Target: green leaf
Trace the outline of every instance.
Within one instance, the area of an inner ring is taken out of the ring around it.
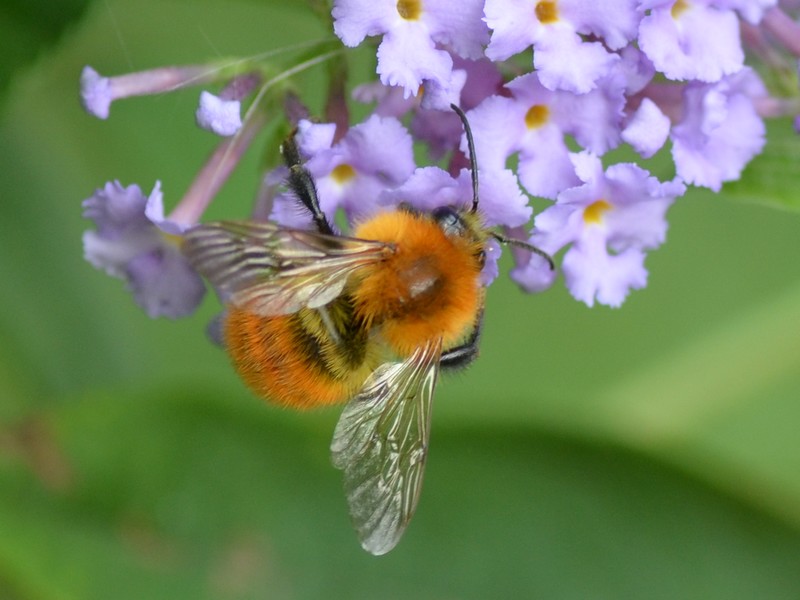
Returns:
[[[87,0],[61,0],[55,3],[49,0],[5,0],[0,8],[0,97],[4,94],[15,72],[34,60],[43,50],[54,43],[58,38],[81,14],[87,4]]]
[[[146,598],[437,598],[538,597],[555,598],[791,598],[800,585],[800,533],[753,511],[682,474],[624,450],[517,428],[447,427],[435,421],[425,489],[417,515],[397,549],[379,560],[361,551],[348,520],[339,474],[327,463],[331,419],[290,415],[267,409],[254,400],[185,390],[175,393],[153,391],[136,396],[90,394],[3,431],[3,440],[16,451],[0,468],[0,572],[28,597],[120,600]]]

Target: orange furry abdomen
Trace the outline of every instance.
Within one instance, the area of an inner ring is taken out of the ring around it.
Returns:
[[[255,393],[275,403],[300,409],[306,409],[343,402],[352,397],[363,384],[366,374],[357,370],[337,377],[327,369],[323,360],[311,353],[298,342],[296,315],[265,317],[257,315],[242,308],[229,307],[225,322],[225,340],[228,352],[240,377]]]
[[[473,327],[480,306],[482,293],[479,283],[480,267],[475,257],[480,248],[465,239],[448,237],[437,223],[428,216],[402,211],[380,213],[356,228],[355,237],[392,243],[397,251],[386,259],[359,271],[352,293],[356,314],[370,327],[380,327],[381,335],[392,350],[401,356],[406,356],[428,341],[442,337],[444,350],[457,345]]]

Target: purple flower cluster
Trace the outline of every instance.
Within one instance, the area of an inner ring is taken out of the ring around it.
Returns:
[[[351,127],[346,121],[346,97],[329,97],[330,124],[297,117],[297,110],[287,109],[309,169],[317,183],[322,209],[332,220],[340,210],[350,223],[405,201],[425,211],[443,205],[467,205],[471,199],[471,181],[462,124],[449,107],[452,102],[466,111],[474,136],[480,175],[480,210],[487,225],[500,227],[552,254],[562,253],[561,268],[569,292],[583,303],[620,306],[631,290],[646,286],[645,256],[666,240],[668,207],[692,185],[719,191],[725,182],[736,180],[765,144],[764,117],[798,115],[798,102],[772,97],[755,69],[798,68],[800,29],[797,2],[786,0],[500,0],[333,0],[332,21],[335,34],[350,48],[377,37],[376,79],[354,88],[352,99],[373,106],[372,115]],[[203,92],[196,122],[226,139],[169,218],[187,227],[196,222],[265,119],[262,98],[285,92],[257,68],[232,78],[208,67],[169,68],[105,79],[87,67],[82,78],[82,98],[88,111],[105,119],[113,99],[193,84],[227,82],[218,96]],[[110,249],[112,242],[104,233],[108,210],[98,209],[114,195],[108,186],[86,202],[88,216],[96,221],[99,231],[87,235],[87,257],[113,274],[127,277],[140,303],[153,315],[190,312],[189,291],[171,304],[151,300],[138,278],[131,249],[115,251],[113,267],[99,257],[97,239]],[[264,175],[254,215],[294,227],[310,227],[310,219],[280,185],[285,172],[278,167]],[[512,277],[527,291],[542,291],[558,277],[540,256],[516,251]],[[662,182],[637,162],[613,162],[611,151],[625,146],[644,160],[657,154],[672,159],[674,178]],[[414,145],[425,145],[432,160],[448,159],[446,167],[416,165]],[[484,276],[486,284],[497,275],[498,248],[492,247]],[[531,196],[549,204],[532,220]],[[161,244],[141,251],[169,256]],[[241,102],[252,98],[244,119],[240,119]],[[341,59],[340,53],[321,54],[320,60]],[[125,247],[130,238],[114,234],[113,239]],[[745,50],[756,59],[755,65],[745,65]],[[208,172],[220,175],[209,187]],[[117,185],[115,194],[134,196]],[[168,286],[150,285],[163,295]],[[151,221],[147,229],[165,228]]]

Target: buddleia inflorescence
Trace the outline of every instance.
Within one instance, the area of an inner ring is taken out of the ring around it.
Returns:
[[[84,202],[84,214],[96,224],[84,237],[85,256],[93,265],[127,281],[137,303],[151,316],[181,317],[193,312],[203,297],[203,284],[179,250],[182,233],[197,224],[227,178],[263,127],[278,120],[295,129],[305,164],[317,183],[321,207],[331,221],[342,212],[351,223],[403,202],[421,210],[469,202],[472,196],[463,129],[450,104],[464,108],[474,133],[481,186],[481,212],[486,223],[559,257],[556,272],[537,254],[519,253],[510,276],[525,290],[539,292],[551,286],[560,272],[572,296],[588,305],[620,306],[631,291],[647,285],[646,254],[665,242],[668,209],[691,185],[719,191],[725,183],[739,178],[747,163],[765,147],[765,118],[796,116],[800,110],[797,87],[800,29],[797,3],[790,0],[621,0],[588,3],[582,0],[400,0],[396,3],[367,0],[334,0],[326,18],[338,39],[304,45],[302,59],[282,65],[274,53],[233,62],[172,66],[107,78],[86,66],[81,77],[81,98],[89,114],[105,119],[114,100],[196,86],[201,87],[196,124],[223,138],[183,197],[166,216],[159,182],[148,195],[139,186],[108,182]],[[268,219],[285,226],[308,227],[312,224],[283,186],[286,174],[274,149],[275,161],[255,184],[253,214],[230,214],[230,218]],[[313,68],[329,78],[326,120],[311,119],[292,75]],[[340,80],[355,46],[376,55],[375,79],[364,83]],[[640,163],[656,154],[668,158],[672,168],[659,180]],[[768,71],[790,77],[782,92],[767,89],[758,73]],[[482,279],[487,285],[497,276],[498,245],[489,251]],[[372,112],[359,123],[349,123],[349,106],[366,104]],[[414,145],[426,147],[430,166],[416,163]],[[613,150],[628,147],[627,162],[615,162]],[[534,216],[530,199],[544,208]]]

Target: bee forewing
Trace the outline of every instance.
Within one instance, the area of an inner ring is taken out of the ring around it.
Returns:
[[[419,348],[404,362],[381,365],[367,380],[360,393],[347,404],[336,426],[331,447],[333,465],[344,470],[344,486],[351,516],[363,548],[376,556],[389,552],[398,542],[415,512],[421,489],[429,440],[432,398],[438,374],[441,351],[441,339]]]
[[[195,269],[208,279],[225,301],[238,306],[245,306],[261,315],[276,315],[293,313],[304,307],[317,308],[330,302],[341,294],[349,276],[362,266],[383,260],[394,249],[386,243],[284,228],[272,223],[259,223],[239,221],[226,221],[205,224],[193,228],[185,234],[183,250]]]

